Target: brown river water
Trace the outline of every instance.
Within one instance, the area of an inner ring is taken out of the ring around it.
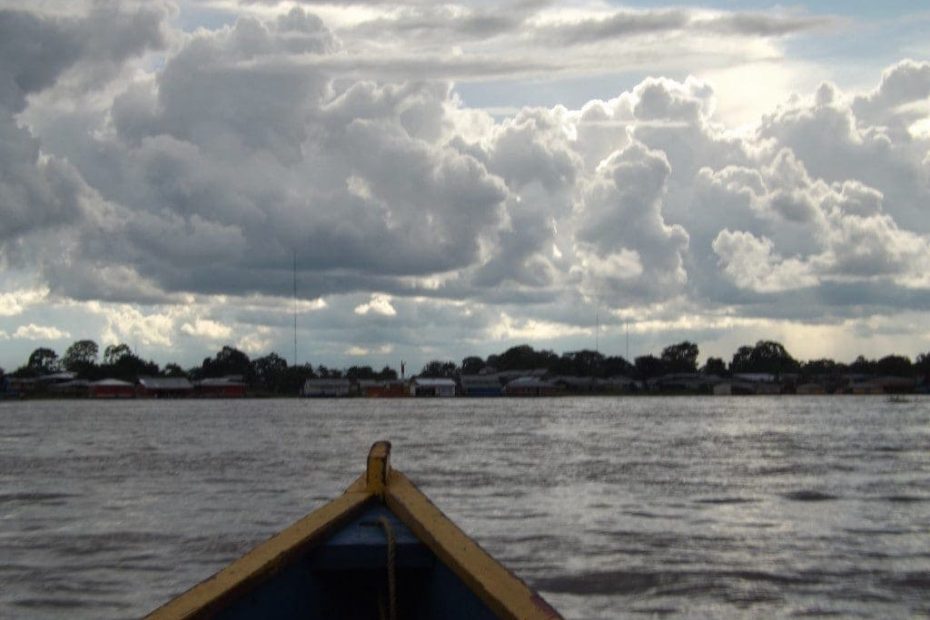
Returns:
[[[342,491],[362,471],[369,444],[384,437],[395,444],[392,459],[443,511],[569,618],[741,617],[930,617],[930,398],[915,396],[896,403],[884,397],[606,398],[404,400],[94,401],[0,402],[0,618],[128,618],[141,616]]]

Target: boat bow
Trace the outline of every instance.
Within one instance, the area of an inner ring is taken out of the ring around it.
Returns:
[[[258,546],[222,570],[148,615],[149,620],[269,617],[329,617],[338,609],[338,616],[367,617],[372,609],[377,609],[376,603],[363,601],[372,587],[372,573],[397,564],[398,597],[405,603],[402,617],[496,617],[513,619],[553,619],[562,617],[542,598],[471,539],[447,517],[402,473],[390,468],[391,443],[381,440],[370,447],[365,473],[347,488],[344,494],[313,512]],[[334,599],[340,594],[353,598],[353,578],[359,582],[353,599],[340,608]],[[412,596],[422,596],[422,601],[406,601]]]

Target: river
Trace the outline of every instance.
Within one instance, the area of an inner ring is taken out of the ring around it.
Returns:
[[[668,617],[930,617],[930,398],[913,396],[900,403],[881,397],[607,398],[398,400],[92,401],[0,402],[0,618],[120,618],[141,616],[343,490],[362,471],[369,444],[384,437],[395,444],[391,461],[471,536],[543,594],[567,618]]]

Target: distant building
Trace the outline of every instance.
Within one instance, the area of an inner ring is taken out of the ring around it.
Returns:
[[[65,371],[39,376],[36,380],[41,384],[48,385],[52,385],[70,382],[76,380],[77,376],[76,373]]]
[[[500,380],[496,374],[488,375],[482,375],[464,375],[460,377],[460,381],[462,388],[462,395],[468,397],[496,397],[503,396],[503,389]]]
[[[851,381],[848,388],[850,393],[859,395],[876,394],[890,394],[911,393],[915,391],[917,384],[915,379],[908,377],[884,376],[880,377],[871,377],[856,381]]]
[[[642,383],[624,375],[615,375],[604,379],[600,379],[598,383],[602,391],[613,392],[625,392],[638,391],[643,389]]]
[[[781,386],[775,383],[768,383],[734,380],[729,381],[724,381],[713,386],[712,390],[713,394],[718,396],[735,395],[776,395],[781,393]]]
[[[372,398],[397,398],[409,396],[409,392],[404,381],[396,380],[358,380],[358,391],[361,396]]]
[[[48,385],[48,391],[53,394],[75,398],[88,396],[89,381],[78,379],[73,379],[68,381],[55,382]]]
[[[516,379],[527,377],[533,377],[541,379],[546,376],[549,372],[547,368],[536,368],[532,369],[519,369],[499,371],[493,374],[495,374],[502,384],[506,384]],[[490,374],[492,373],[481,373],[484,374]]]
[[[594,377],[564,375],[550,377],[549,381],[554,384],[571,393],[595,393],[601,391],[601,386],[599,380]]]
[[[826,388],[822,385],[818,383],[805,383],[797,386],[796,389],[796,394],[801,395],[822,395],[827,393]]]
[[[526,397],[531,397],[554,396],[560,392],[559,386],[539,378],[530,376],[532,377],[521,377],[508,382],[504,389],[505,396]]]
[[[596,377],[565,375],[547,377],[548,382],[554,384],[564,391],[575,394],[620,393],[634,391],[641,387],[638,382],[626,376],[618,375],[606,378]]]
[[[138,396],[150,398],[184,398],[192,396],[194,392],[194,386],[188,379],[181,377],[140,377],[138,380],[139,385]]]
[[[195,391],[197,396],[205,398],[242,398],[246,396],[247,390],[247,385],[242,379],[241,375],[230,376],[214,378],[209,378],[201,380],[195,384]]]
[[[725,396],[736,395],[740,393],[733,388],[737,385],[733,382],[725,381],[714,386],[712,393],[716,396]]]
[[[25,394],[31,394],[37,392],[39,386],[38,381],[34,378],[27,378],[9,377],[7,388],[9,392],[14,393],[21,396]]]
[[[707,375],[700,373],[671,373],[650,381],[650,387],[655,390],[664,391],[709,392],[715,384],[720,383],[720,379],[715,375]]]
[[[776,383],[776,375],[769,373],[735,373],[732,378],[738,381],[753,383]]]
[[[305,382],[302,393],[304,397],[319,398],[349,397],[352,383],[347,379],[342,378],[311,378]]]
[[[109,378],[91,383],[88,388],[88,396],[91,398],[110,399],[125,398],[134,398],[136,395],[136,386],[131,383],[115,379]]]
[[[418,397],[454,397],[456,393],[456,385],[454,380],[447,378],[416,378],[411,381],[410,390],[411,395]]]

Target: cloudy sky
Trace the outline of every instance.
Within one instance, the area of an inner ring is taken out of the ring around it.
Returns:
[[[62,351],[77,338],[129,343],[143,357],[191,365],[229,343],[254,356],[275,350],[293,359],[293,263],[297,263],[299,362],[418,366],[429,359],[492,353],[521,342],[561,351],[588,348],[634,357],[686,338],[699,343],[703,355],[730,356],[737,346],[765,338],[779,340],[798,358],[914,355],[930,350],[930,47],[930,11],[908,1],[738,2],[450,2],[358,0],[38,1],[0,0],[0,365],[14,369],[39,345]]]

